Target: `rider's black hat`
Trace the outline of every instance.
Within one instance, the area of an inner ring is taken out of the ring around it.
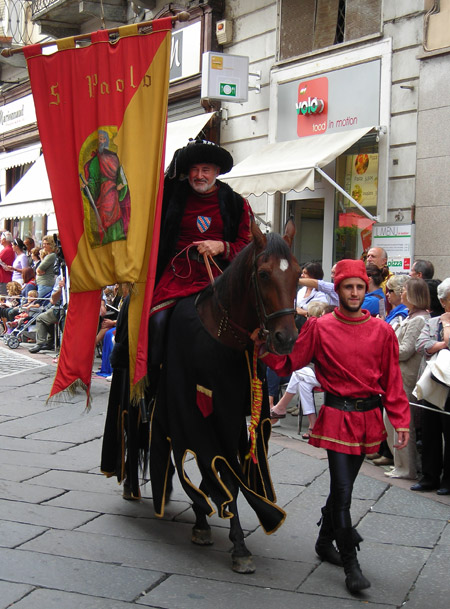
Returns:
[[[198,163],[211,163],[220,167],[220,173],[224,174],[230,171],[233,166],[233,159],[230,153],[223,148],[212,142],[197,139],[191,141],[184,147],[176,151],[171,166],[176,162],[176,174],[180,173],[187,174],[191,166]]]

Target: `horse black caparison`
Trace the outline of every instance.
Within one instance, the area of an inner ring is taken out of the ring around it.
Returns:
[[[192,500],[196,520],[192,532],[192,542],[201,545],[212,544],[211,531],[206,517],[214,512],[209,496],[216,505],[220,516],[230,519],[230,539],[233,545],[232,569],[240,573],[251,573],[255,570],[251,553],[246,547],[237,509],[237,496],[240,489],[255,511],[265,531],[271,533],[283,523],[286,514],[276,504],[267,461],[267,445],[271,430],[267,395],[265,391],[259,422],[256,426],[256,444],[257,464],[246,458],[250,445],[246,421],[250,408],[250,385],[247,356],[252,354],[254,344],[251,335],[259,331],[272,351],[279,354],[290,353],[297,336],[293,308],[300,269],[290,250],[295,232],[294,224],[289,221],[284,238],[272,233],[265,237],[253,222],[252,227],[253,241],[235,259],[221,277],[194,299],[184,299],[177,304],[170,320],[165,372],[152,417],[150,472],[156,513],[162,516],[170,482],[172,452],[182,486]],[[184,469],[184,461],[187,454],[194,454],[202,477],[200,487],[195,489]],[[199,388],[210,396],[211,411],[201,413],[198,404]]]

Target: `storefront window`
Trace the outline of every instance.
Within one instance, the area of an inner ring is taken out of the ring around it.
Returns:
[[[373,216],[377,216],[378,184],[378,147],[376,142],[370,143],[363,140],[336,159],[336,182]],[[336,190],[335,203],[335,235],[333,260],[338,261],[345,258],[359,259],[364,256],[369,248],[372,240],[372,221],[351,201],[342,194]]]

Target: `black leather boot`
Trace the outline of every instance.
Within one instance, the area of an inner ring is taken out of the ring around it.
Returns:
[[[321,509],[322,513],[322,517],[316,525],[321,526],[315,546],[315,550],[317,554],[322,560],[338,566],[343,566],[342,560],[340,555],[332,542],[335,538],[331,515],[325,506]]]
[[[356,593],[361,591],[370,587],[370,583],[362,573],[357,558],[356,551],[356,547],[359,543],[355,537],[355,533],[360,537],[356,530],[351,527],[336,529],[335,536],[337,544],[344,567],[346,578],[345,582],[348,590],[352,593]]]

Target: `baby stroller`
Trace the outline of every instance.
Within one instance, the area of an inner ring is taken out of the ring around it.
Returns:
[[[10,333],[6,333],[2,336],[5,343],[9,348],[14,349],[18,348],[25,339],[29,340],[33,338],[35,333],[35,321],[37,317],[46,307],[41,307],[41,308],[33,310],[30,314],[29,318],[21,324],[13,328]]]

